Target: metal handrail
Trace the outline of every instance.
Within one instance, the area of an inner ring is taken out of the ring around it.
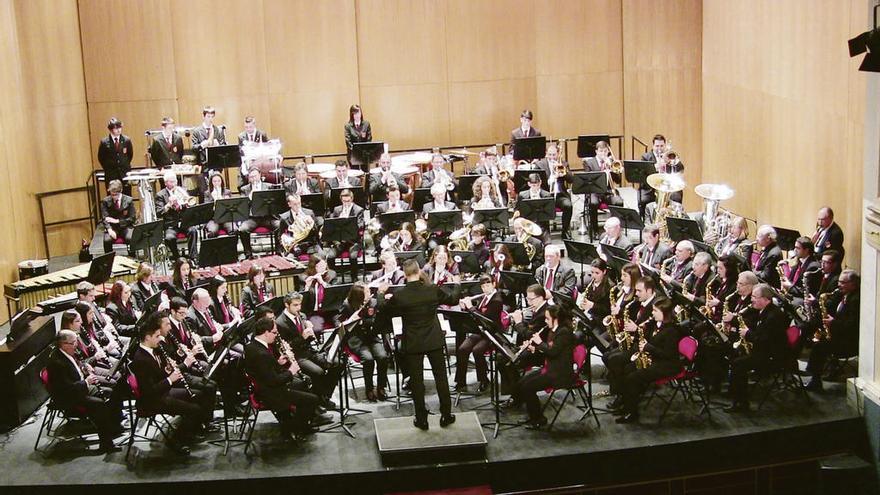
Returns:
[[[637,156],[635,150],[635,143],[637,142],[643,146],[644,150],[644,152],[648,152],[649,146],[634,135],[632,136],[631,137],[631,156],[634,160]]]
[[[36,193],[35,196],[38,203],[43,241],[45,253],[47,258],[51,258],[48,240],[48,228],[51,227],[73,223],[79,223],[88,220],[92,237],[93,236],[95,227],[94,222],[94,218],[91,213],[92,205],[90,191],[91,189],[87,181],[87,185],[72,188]],[[66,194],[78,193],[79,192],[86,192],[90,213],[87,217],[79,217],[51,222],[46,222],[43,199]]]

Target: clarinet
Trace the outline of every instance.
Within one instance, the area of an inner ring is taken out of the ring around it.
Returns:
[[[195,354],[192,350],[187,348],[176,336],[173,331],[168,333],[169,338],[171,339],[172,343],[178,350],[178,356],[185,359],[188,355],[192,355],[194,359],[192,366],[193,369],[199,373],[203,374],[206,370],[202,366],[199,360],[195,358]]]
[[[170,376],[173,372],[177,371],[179,372],[180,370],[176,362],[170,358],[164,349],[160,344],[157,348],[165,360],[166,362],[165,370]],[[184,374],[181,371],[181,381],[185,389],[191,397],[196,397],[192,390]]]

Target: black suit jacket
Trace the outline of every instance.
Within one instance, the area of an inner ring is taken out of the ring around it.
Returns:
[[[571,295],[577,282],[577,277],[574,270],[570,267],[564,266],[561,262],[555,270],[552,290],[559,291]],[[544,287],[547,278],[549,270],[546,264],[542,264],[535,272],[536,283]]]
[[[360,206],[356,204],[353,204],[349,216],[357,218],[357,223],[360,230],[364,227],[364,217],[363,215],[364,209]],[[343,211],[343,206],[339,205],[334,208],[331,214],[331,218],[339,218]]]
[[[389,315],[402,317],[403,323],[403,343],[407,354],[416,354],[428,352],[442,348],[445,342],[444,335],[437,317],[437,309],[440,304],[453,305],[459,301],[460,285],[455,283],[451,293],[440,287],[430,284],[426,284],[420,280],[409,282],[389,299],[379,298],[380,308],[387,310]]]
[[[754,344],[752,353],[760,359],[784,359],[790,354],[787,339],[786,331],[789,325],[789,320],[781,309],[771,303],[757,314],[757,318],[754,325],[749,325],[750,330],[746,335],[746,340]]]
[[[146,351],[138,345],[133,355],[130,367],[136,378],[141,395],[137,402],[138,409],[148,413],[157,410],[162,406],[162,401],[168,393],[172,386],[168,380],[168,376],[165,371],[156,360]],[[158,350],[154,350],[158,359],[163,360]]]
[[[671,257],[673,254],[672,250],[664,243],[658,242],[653,251],[649,254],[647,250],[648,249],[646,244],[641,244],[634,250],[634,255],[639,257],[640,262],[659,270],[662,262]]]
[[[815,252],[820,255],[825,251],[831,249],[838,251],[842,256],[844,253],[843,245],[844,241],[844,235],[842,230],[836,222],[833,222],[826,233],[818,239],[815,248]]]
[[[438,175],[433,169],[426,171],[422,176],[421,187],[424,188],[430,188],[437,181]],[[451,182],[454,186],[454,188],[458,186],[458,180],[450,170],[443,169],[443,173],[447,176],[449,182]]]
[[[376,211],[377,215],[387,213],[389,209],[390,205],[390,201],[383,201],[378,203],[376,207]],[[398,206],[401,211],[407,211],[411,210],[410,205],[404,201],[398,200]]]
[[[292,350],[297,359],[309,359],[313,354],[309,341],[304,339],[294,321],[283,311],[276,319],[276,324],[280,337],[290,344]],[[305,313],[300,312],[299,318],[304,328],[308,319]]]
[[[289,226],[293,223],[293,214],[289,209],[279,215],[280,229],[282,232],[287,230]],[[301,212],[311,218],[315,221],[315,226],[309,236],[315,235],[320,225],[323,221],[323,218],[318,219],[312,210],[301,207]]]
[[[259,291],[255,287],[250,284],[245,285],[242,289],[240,295],[240,308],[243,318],[248,318],[254,314],[258,305],[274,297],[274,292],[273,285],[265,282],[263,291],[265,294],[261,302]]]
[[[155,136],[149,150],[150,155],[153,162],[157,167],[165,167],[175,163],[182,163],[182,155],[184,147],[182,138],[177,133],[172,134],[172,142],[170,147],[162,134]]]
[[[47,369],[49,381],[49,391],[50,395],[57,405],[64,409],[70,409],[84,402],[89,393],[89,387],[85,380],[81,378],[75,366],[65,357],[60,349],[57,348],[51,352],[47,365]]]
[[[308,178],[305,185],[307,190],[309,194],[317,193],[321,192],[317,179],[312,178]],[[288,194],[299,193],[298,186],[296,179],[294,178],[287,182],[286,182],[284,187]]]
[[[543,135],[534,127],[530,127],[527,135],[523,133],[521,126],[516,128],[511,131],[510,146],[510,150],[512,154],[515,148],[515,139],[518,139],[526,137],[535,137]]]
[[[110,319],[117,331],[122,335],[131,337],[135,337],[135,325],[137,322],[137,318],[134,313],[133,309],[133,301],[129,301],[132,303],[129,307],[119,307],[113,302],[108,303],[105,309],[106,314]]]
[[[780,288],[780,282],[777,268],[778,262],[782,260],[782,254],[781,250],[776,243],[772,243],[763,250],[759,259],[753,270],[757,276],[767,283],[776,288]]]
[[[164,187],[156,194],[155,205],[157,215],[165,220],[166,226],[170,224],[177,224],[180,219],[180,212],[173,208],[169,208],[166,212],[165,210],[166,206],[171,202],[171,194],[167,188],[168,187]],[[180,186],[176,186],[176,188],[181,188]]]
[[[298,382],[285,366],[279,365],[273,351],[255,339],[245,347],[244,362],[247,373],[256,384],[258,398],[274,410],[281,410],[290,407],[290,400],[287,391],[291,384]]]
[[[426,202],[423,206],[423,213],[425,217],[434,210],[434,203],[433,198],[430,202]],[[455,210],[457,208],[453,202],[445,201],[445,205],[447,209],[447,211],[451,210]]]
[[[349,185],[350,183],[349,189],[358,188],[362,187],[361,177],[355,177],[349,174],[348,179]],[[339,179],[335,176],[330,179],[327,182],[331,189],[336,189],[341,188]],[[330,194],[329,189],[325,193]]]
[[[196,311],[194,307],[190,305],[185,318],[186,324],[193,333],[200,338],[207,353],[213,352],[214,346],[212,335],[215,333],[200,312]],[[215,330],[219,332],[222,331],[221,323],[215,322]]]
[[[680,361],[678,349],[678,342],[685,336],[685,332],[679,325],[671,324],[664,324],[658,330],[655,326],[645,348],[651,357],[652,361],[651,369],[661,370],[664,374],[672,374],[678,371],[680,367]]]
[[[118,151],[113,142],[113,138],[109,135],[101,140],[98,149],[97,157],[100,164],[105,173],[106,180],[121,179],[130,171],[133,157],[133,145],[131,140],[126,136],[122,134],[119,138],[119,147]]]
[[[372,173],[369,174],[369,191],[372,197],[380,199],[387,197],[387,184],[382,181],[382,172]],[[409,187],[401,175],[392,171],[391,173],[399,190],[403,194],[409,193]]]
[[[847,297],[844,304],[840,305],[842,297],[832,298],[829,302],[829,315],[833,316],[831,327],[831,339],[835,354],[839,357],[853,356],[858,353],[860,310],[860,293],[856,291]]]
[[[558,327],[554,333],[552,345],[545,340],[540,344],[536,346],[536,350],[544,354],[546,361],[547,375],[552,377],[553,385],[557,387],[569,385],[573,379],[573,352],[575,345],[575,340],[571,329],[567,327]]]
[[[136,221],[136,213],[133,200],[129,195],[120,194],[120,204],[119,208],[111,196],[107,196],[101,200],[100,209],[101,221],[108,217],[114,218],[119,220],[119,224],[113,224],[104,222],[106,228],[114,228],[114,230],[125,229],[133,227]]]
[[[209,132],[208,128],[204,127],[204,124],[200,124],[199,126],[192,129],[191,136],[192,149],[195,154],[197,164],[205,164],[207,160],[207,151],[201,146],[201,142],[208,138]],[[214,139],[218,141],[219,145],[226,145],[225,129],[217,126],[218,125],[213,125],[214,131]]]
[[[528,189],[518,193],[518,200],[527,200],[531,199],[531,194]],[[539,190],[539,197],[542,199],[553,197],[551,196],[553,195],[543,188]]]
[[[159,286],[155,283],[148,284],[149,286],[140,282],[135,282],[132,286],[132,293],[131,297],[134,305],[138,310],[143,310],[144,304],[147,299],[154,294],[160,291]]]
[[[250,142],[263,143],[269,140],[267,135],[262,131],[256,128],[253,140],[249,139],[248,135],[246,131],[242,131],[238,136],[238,144],[240,148],[243,148],[246,143]]]
[[[363,119],[359,128],[355,126],[353,122],[346,122],[344,126],[344,134],[347,150],[351,150],[354,143],[368,142],[372,141],[372,136],[370,123]],[[364,134],[363,138],[361,135],[362,131]]]

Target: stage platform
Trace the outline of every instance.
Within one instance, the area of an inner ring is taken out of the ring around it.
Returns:
[[[576,421],[582,412],[568,404],[551,432],[518,428],[502,431],[496,439],[489,438],[483,459],[391,468],[385,466],[379,452],[374,421],[390,417],[409,424],[413,411],[411,404],[403,404],[398,411],[393,402],[375,404],[355,403],[371,413],[350,417],[356,439],[340,433],[319,433],[298,444],[284,443],[277,438],[277,427],[270,413],[261,414],[254,436],[254,450],[246,457],[242,447],[232,447],[225,457],[221,448],[205,443],[195,445],[189,457],[176,456],[159,444],[135,446],[137,458],[131,470],[125,466],[124,451],[106,456],[83,454],[81,443],[57,444],[47,455],[34,452],[33,446],[44,410],[40,410],[33,421],[2,437],[0,452],[0,493],[150,493],[229,493],[264,489],[268,493],[319,491],[317,493],[380,493],[487,485],[497,492],[564,486],[607,486],[741,469],[768,464],[783,464],[839,452],[862,450],[867,442],[863,419],[847,405],[842,383],[835,383],[822,394],[811,394],[810,404],[786,394],[770,400],[762,411],[730,416],[714,408],[711,423],[690,404],[677,402],[659,427],[660,402],[655,400],[643,413],[640,425],[617,425],[610,414],[600,414],[601,427],[597,428],[594,421]],[[463,421],[469,408],[485,399],[464,399],[455,411]],[[429,409],[438,410],[431,380],[426,380]],[[506,411],[503,419],[514,422],[524,419],[524,411]],[[478,411],[475,416],[484,422],[493,420],[491,411]],[[607,400],[603,398],[595,401],[600,408]]]
[[[377,444],[384,466],[399,466],[451,462],[472,461],[485,459],[485,449],[487,442],[479,417],[474,411],[457,413],[456,422],[441,429],[438,415],[432,415],[428,417],[429,431],[423,431],[413,427],[413,416],[374,419]]]

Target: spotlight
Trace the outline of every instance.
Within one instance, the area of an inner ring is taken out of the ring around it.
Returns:
[[[878,27],[878,10],[880,10],[880,3],[874,7],[873,25],[875,29],[863,33],[854,38],[849,40],[848,43],[850,58],[867,52],[859,68],[860,71],[873,72],[880,72],[880,27]]]

